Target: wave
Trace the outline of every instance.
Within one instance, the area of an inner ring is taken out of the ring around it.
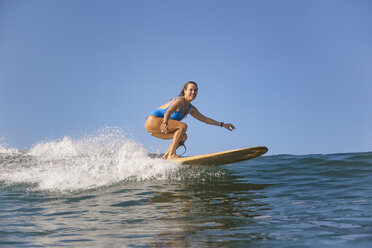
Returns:
[[[29,151],[20,152],[15,149],[6,149],[4,148],[0,150],[0,180],[7,184],[28,184],[38,190],[44,190],[66,192],[86,190],[114,184],[123,181],[135,181],[153,179],[165,179],[175,175],[180,168],[179,164],[173,162],[155,158],[150,158],[146,149],[140,144],[126,137],[119,128],[105,128],[92,135],[88,135],[80,139],[74,139],[70,137],[65,137],[60,140],[41,142],[32,147]]]
[[[0,145],[0,187],[19,187],[28,190],[55,191],[65,193],[84,191],[128,182],[137,182],[145,180],[203,180],[207,177],[212,178],[219,178],[224,176],[224,172],[218,169],[206,168],[189,168],[173,162],[161,159],[151,155],[141,144],[127,137],[121,129],[108,127],[80,138],[64,137],[60,139],[41,142],[35,145],[29,151],[20,151],[14,148],[8,148],[4,145]],[[240,162],[243,169],[242,174],[250,178],[255,178],[250,173],[258,173],[267,180],[287,178],[292,175],[298,176],[298,172],[315,180],[319,180],[324,177],[358,177],[369,171],[372,165],[372,151],[362,153],[354,153],[295,155],[284,154],[280,155],[265,156],[257,159]]]

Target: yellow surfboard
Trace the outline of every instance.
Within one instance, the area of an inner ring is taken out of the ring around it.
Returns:
[[[268,151],[268,148],[264,146],[255,147],[245,148],[220,152],[194,156],[178,158],[173,160],[174,161],[179,162],[186,165],[210,165],[214,166],[228,164],[246,160],[258,157],[264,154]]]

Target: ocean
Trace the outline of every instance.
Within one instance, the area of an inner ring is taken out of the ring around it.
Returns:
[[[91,135],[78,139],[66,137],[60,140],[41,142],[26,151],[0,146],[0,247],[240,247],[372,247],[372,152],[355,153],[295,155],[269,155],[233,164],[215,167],[183,166],[173,162],[150,158],[147,150],[140,144],[116,133]]]

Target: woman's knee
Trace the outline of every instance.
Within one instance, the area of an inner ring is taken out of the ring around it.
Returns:
[[[185,142],[186,141],[188,137],[186,133],[184,133],[182,137],[182,141]]]
[[[181,127],[182,131],[186,132],[187,128],[187,124],[183,122],[180,123],[182,123],[180,129]]]

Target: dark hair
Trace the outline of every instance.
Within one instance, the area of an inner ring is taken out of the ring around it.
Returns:
[[[184,90],[186,90],[189,84],[193,84],[197,87],[198,87],[197,83],[196,83],[193,81],[188,81],[184,86],[182,90],[181,91],[178,96],[184,96]]]

